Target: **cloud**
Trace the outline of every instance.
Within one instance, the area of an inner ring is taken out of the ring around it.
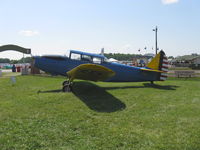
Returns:
[[[178,3],[180,1],[178,0],[162,0],[162,3],[165,4],[169,4]]]
[[[18,32],[20,33],[18,34],[25,36],[30,36],[28,37],[33,36],[39,35],[39,32],[35,30],[22,30]]]
[[[123,46],[123,49],[129,49],[133,46],[131,44],[127,44]]]

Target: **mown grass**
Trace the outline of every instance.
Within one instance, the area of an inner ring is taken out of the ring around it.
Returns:
[[[12,86],[8,78],[0,78],[0,149],[5,150],[20,149],[68,149],[73,150],[114,149],[127,149],[152,150],[156,149],[167,150],[200,150],[200,78],[184,79],[178,79],[172,78],[165,82],[157,82],[155,86],[145,83],[111,83],[76,81],[74,85],[73,93],[64,93],[60,91],[63,78],[59,78],[32,76],[18,76],[16,85]]]
[[[188,67],[170,67],[169,70],[194,70],[192,68]]]
[[[5,77],[18,76],[22,74],[19,72],[13,72],[15,73],[11,72],[2,72],[2,77]]]

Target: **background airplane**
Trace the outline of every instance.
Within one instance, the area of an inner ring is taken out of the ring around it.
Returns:
[[[153,81],[163,81],[167,79],[168,63],[167,58],[164,52],[162,51],[159,52],[146,67],[137,67],[116,63],[108,62],[106,57],[102,55],[95,54],[89,53],[73,50],[71,50],[69,56],[69,57],[64,56],[54,55],[34,56],[34,66],[46,72],[50,73],[54,75],[58,75],[67,76],[68,80],[63,82],[63,90],[64,92],[72,90],[73,80],[78,79],[94,81],[117,82],[138,82],[149,81],[153,84]]]

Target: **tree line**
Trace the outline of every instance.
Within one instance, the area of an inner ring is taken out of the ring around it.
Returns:
[[[11,60],[7,58],[0,58],[0,63],[7,63],[12,64],[25,63],[31,63],[32,59],[31,57],[24,57],[26,58],[22,58],[18,60]]]

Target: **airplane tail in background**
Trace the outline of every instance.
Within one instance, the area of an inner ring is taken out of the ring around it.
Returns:
[[[164,52],[164,51],[161,50],[152,60],[147,66],[149,68],[154,69],[152,70],[157,70],[162,71],[158,77],[158,80],[163,81],[165,81],[167,79],[168,65],[168,61],[166,56]]]

